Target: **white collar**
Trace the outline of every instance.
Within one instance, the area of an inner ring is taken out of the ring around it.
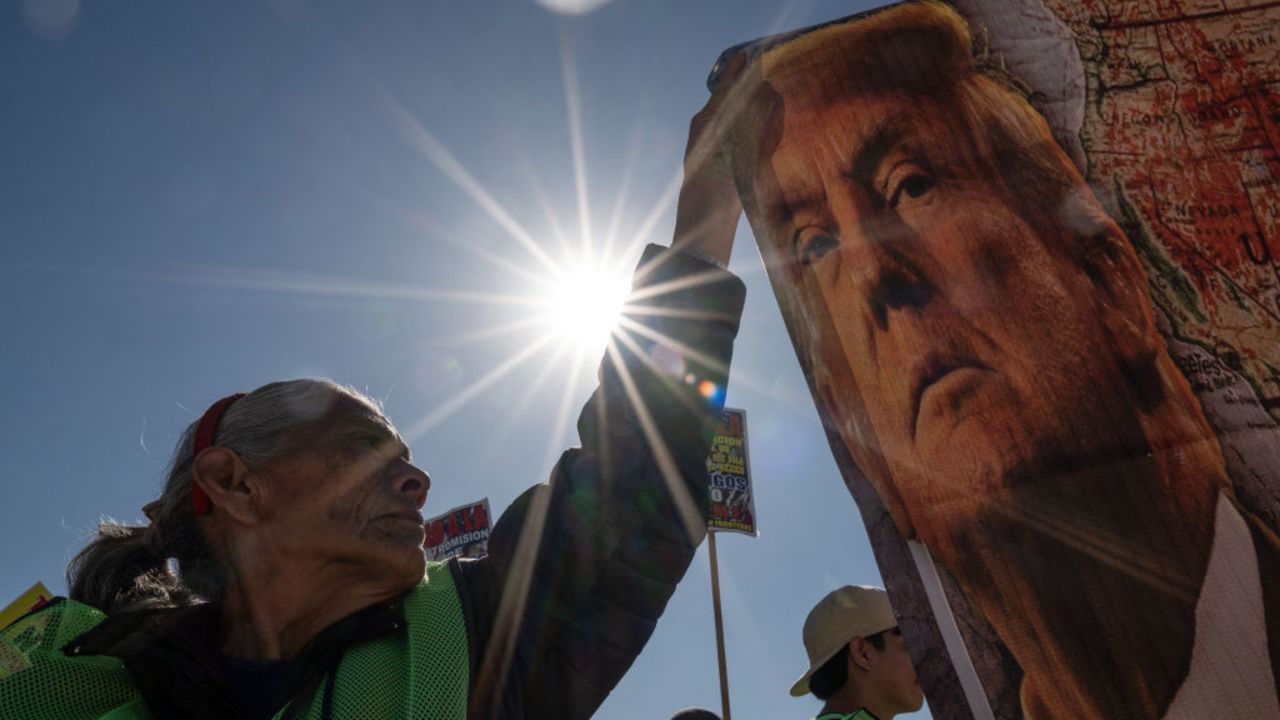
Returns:
[[[1165,720],[1197,720],[1210,717],[1237,718],[1280,718],[1280,707],[1269,653],[1267,627],[1257,556],[1247,524],[1224,493],[1220,493],[1217,504],[1213,547],[1196,608],[1196,631],[1188,674],[1165,715]]]

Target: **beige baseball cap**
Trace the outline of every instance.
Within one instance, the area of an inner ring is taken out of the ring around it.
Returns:
[[[827,594],[810,612],[803,626],[803,640],[810,662],[809,669],[791,686],[790,695],[798,697],[810,692],[809,684],[811,675],[856,637],[867,637],[896,627],[898,623],[891,606],[886,591],[879,587],[850,585],[839,588]]]

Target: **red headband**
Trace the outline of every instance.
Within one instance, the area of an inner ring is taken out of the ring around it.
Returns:
[[[212,512],[212,503],[207,494],[194,480],[194,462],[201,452],[214,444],[217,427],[221,417],[229,405],[246,394],[242,392],[238,392],[223,398],[212,404],[206,411],[197,425],[193,442],[192,459],[193,466],[192,495],[194,512],[196,516],[202,516]]]

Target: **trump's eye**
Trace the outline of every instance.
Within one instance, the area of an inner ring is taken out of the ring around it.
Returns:
[[[798,233],[795,243],[796,253],[801,265],[808,266],[828,255],[838,247],[838,240],[826,232],[816,228],[805,228]]]
[[[888,207],[895,208],[901,203],[907,200],[919,199],[926,195],[936,184],[936,179],[934,175],[926,166],[913,162],[902,162],[895,166],[884,183],[884,195]]]

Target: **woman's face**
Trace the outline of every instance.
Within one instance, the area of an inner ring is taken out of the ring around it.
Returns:
[[[408,589],[421,580],[424,569],[422,508],[431,482],[427,474],[409,462],[410,452],[388,419],[362,401],[339,393],[323,416],[298,428],[282,455],[259,469],[268,477],[265,490],[270,537],[282,556],[321,563],[347,565],[373,580]]]

